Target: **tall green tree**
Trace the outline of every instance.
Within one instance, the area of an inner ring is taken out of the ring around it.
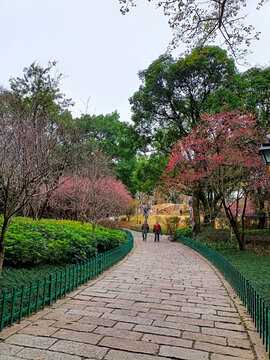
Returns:
[[[166,170],[169,159],[169,157],[158,153],[154,153],[149,156],[140,156],[138,159],[137,165],[132,174],[134,180],[136,184],[137,191],[145,193],[149,195],[153,195],[153,190],[160,186],[163,173]]]
[[[168,55],[163,55],[153,62],[147,69],[140,72],[139,77],[142,83],[139,89],[130,100],[132,107],[133,114],[132,119],[135,124],[135,130],[142,136],[146,143],[150,144],[158,150],[169,154],[175,141],[187,135],[200,121],[200,116],[202,112],[211,111],[213,104],[210,100],[214,93],[225,87],[229,88],[231,85],[232,78],[235,73],[235,68],[233,60],[228,58],[226,52],[217,47],[206,47],[202,49],[194,49],[191,54],[177,60]],[[220,106],[226,105],[226,99],[220,99]]]
[[[77,119],[75,121],[76,132],[78,136],[78,151],[84,147],[94,151],[98,149],[106,155],[111,162],[111,166],[115,174],[128,188],[133,195],[137,192],[131,175],[136,165],[136,152],[138,148],[138,144],[137,142],[138,136],[134,133],[133,128],[130,124],[120,121],[118,112],[112,112],[114,113],[103,115],[84,115]]]
[[[236,75],[235,80],[235,92],[243,104],[243,108],[250,112],[254,113],[257,117],[259,126],[267,129],[270,125],[270,67],[265,68],[255,67],[251,68],[244,72]]]

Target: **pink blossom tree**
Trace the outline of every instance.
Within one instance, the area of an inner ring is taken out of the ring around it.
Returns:
[[[90,222],[92,225],[94,234],[97,225],[106,218],[111,217],[119,217],[120,215],[125,213],[125,209],[130,205],[132,199],[129,193],[125,187],[121,182],[110,176],[95,178],[72,176],[65,182],[63,178],[59,180],[63,182],[54,193],[50,201],[50,205],[52,210],[67,217],[74,217],[83,222]]]
[[[202,116],[202,122],[185,138],[179,141],[173,150],[166,174],[166,183],[170,186],[182,189],[185,187],[192,188],[196,193],[200,184],[210,187],[214,195],[219,196],[221,204],[233,230],[239,245],[240,250],[244,250],[245,244],[245,223],[244,219],[248,197],[256,187],[269,187],[269,179],[266,168],[258,153],[259,145],[263,138],[262,132],[258,129],[256,120],[251,113],[233,112],[225,112],[214,115],[206,115]],[[239,202],[243,198],[243,204],[240,215],[241,219],[241,227],[238,226],[237,218],[232,210],[235,202]]]

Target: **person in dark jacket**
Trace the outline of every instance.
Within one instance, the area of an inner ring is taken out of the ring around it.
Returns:
[[[148,232],[149,232],[149,226],[147,222],[147,220],[145,220],[141,228],[142,229],[142,233],[143,241],[146,241]]]
[[[156,222],[153,228],[153,232],[155,235],[154,241],[157,242],[159,242],[159,235],[162,235],[162,231],[161,227],[158,222]]]

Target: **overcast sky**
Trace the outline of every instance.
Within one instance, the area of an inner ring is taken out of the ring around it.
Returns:
[[[138,6],[125,16],[120,15],[118,0],[0,0],[0,35],[1,53],[0,84],[7,88],[9,84],[8,80],[12,76],[22,76],[23,68],[36,61],[44,67],[49,60],[58,60],[57,68],[66,76],[61,85],[61,90],[75,101],[75,105],[72,111],[75,116],[86,110],[86,102],[89,97],[88,113],[92,114],[109,113],[115,110],[119,111],[121,120],[128,121],[131,115],[128,99],[139,87],[138,71],[147,68],[151,62],[166,51],[171,35],[166,19],[160,9],[156,10],[153,4],[149,4],[147,0],[137,0]],[[258,31],[262,31],[261,39],[250,47],[254,53],[247,59],[251,65],[270,66],[270,48],[269,44],[270,32],[269,20],[270,16],[270,4],[268,3],[260,12],[253,10],[249,16],[249,22],[255,25]],[[255,10],[256,0],[249,0]],[[241,71],[247,68],[238,66]]]

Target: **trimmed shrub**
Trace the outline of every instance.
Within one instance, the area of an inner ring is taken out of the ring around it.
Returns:
[[[193,233],[192,228],[182,228],[184,229],[176,230],[175,233],[175,239],[180,238],[182,236],[193,238]]]
[[[15,218],[8,230],[6,237],[6,241],[5,266],[22,267],[44,264],[71,263],[76,263],[87,259],[93,256],[97,253],[106,251],[123,244],[128,240],[127,236],[123,231],[109,229],[98,227],[94,238],[91,225],[72,221],[63,221],[49,220],[35,221],[30,219],[20,218]]]

